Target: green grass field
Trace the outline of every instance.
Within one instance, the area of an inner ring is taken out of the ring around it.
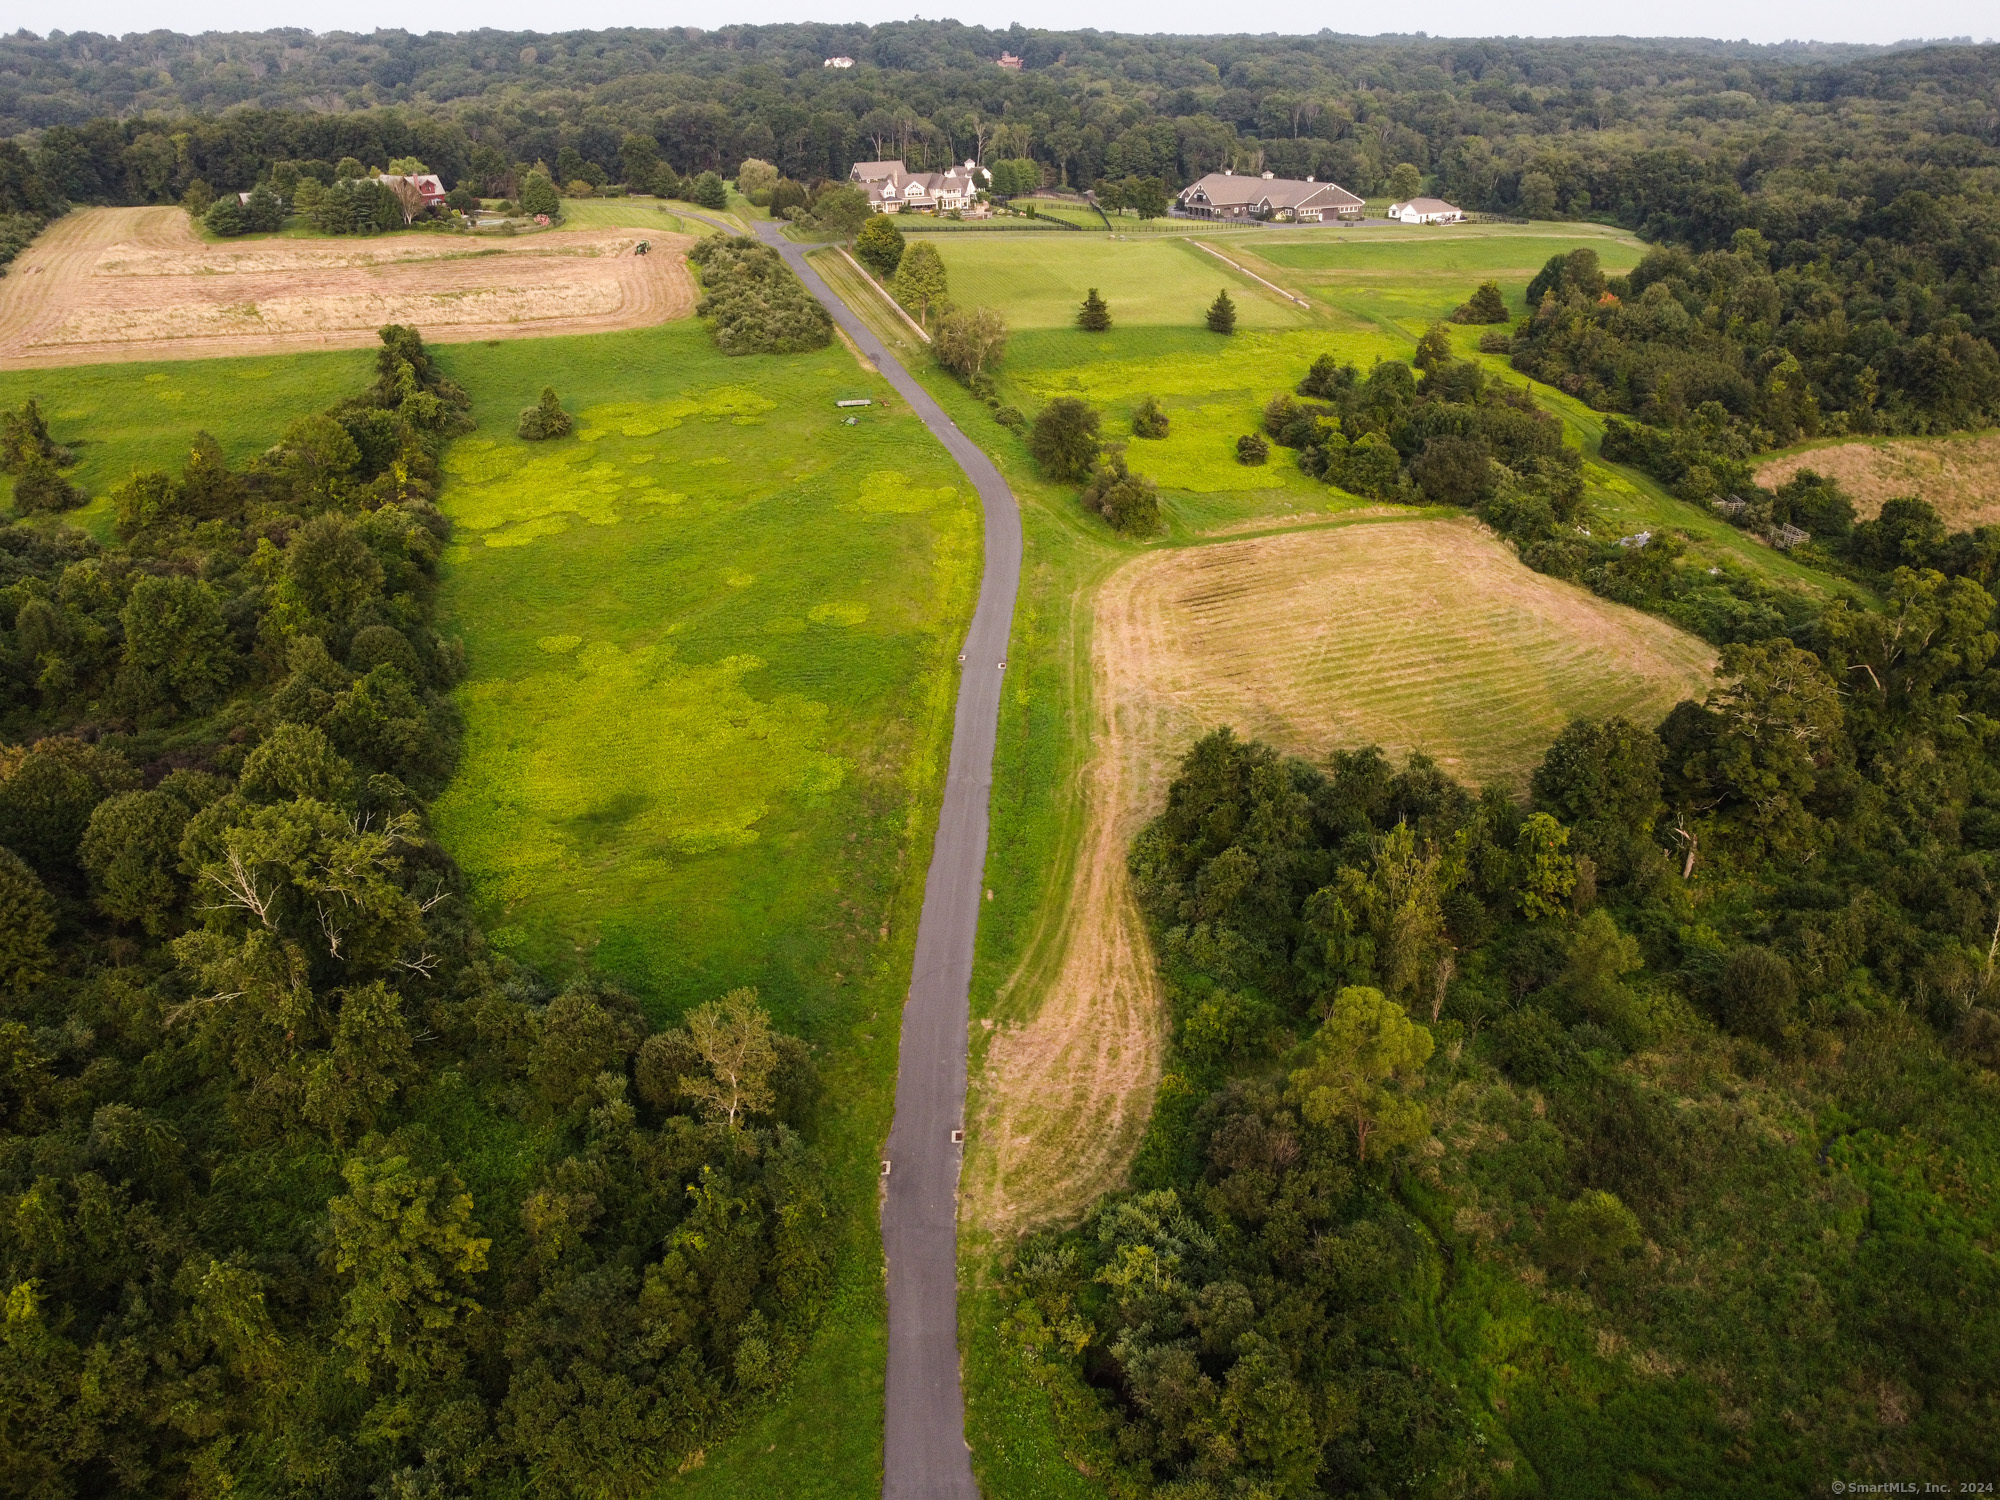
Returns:
[[[444,364],[475,395],[478,431],[453,446],[443,504],[457,528],[443,613],[467,643],[472,677],[461,693],[468,731],[460,773],[434,810],[442,837],[466,870],[493,939],[556,976],[586,963],[633,988],[658,1020],[740,984],[756,985],[777,1018],[818,1047],[834,1118],[828,1126],[850,1242],[836,1304],[792,1388],[676,1488],[693,1494],[867,1495],[880,1487],[882,1313],[873,1164],[892,1104],[898,1018],[950,729],[956,648],[979,576],[978,506],[956,469],[880,379],[867,376],[839,344],[813,355],[725,360],[697,322],[632,333],[449,347]],[[513,437],[515,414],[549,383],[579,419],[573,439],[536,446]],[[833,400],[866,395],[878,401],[849,427]]]
[[[107,491],[137,469],[180,467],[190,433],[207,429],[237,464],[270,446],[294,418],[316,412],[349,393],[367,379],[374,355],[365,349],[252,358],[95,365],[0,372],[0,406],[16,408],[32,397],[38,400],[55,438],[78,454],[78,464],[65,475],[92,496],[94,502],[64,518],[101,538],[109,535],[113,517]],[[13,479],[0,478],[10,499]]]
[[[1046,234],[1017,237],[1001,235],[951,237],[938,241],[956,302],[1001,308],[1014,330],[1069,327],[1088,288],[1096,285],[1111,305],[1115,325],[1197,325],[1219,289],[1227,288],[1238,307],[1240,327],[1283,328],[1303,326],[1309,314],[1243,277],[1212,256],[1178,239],[1117,242],[1104,235]]]

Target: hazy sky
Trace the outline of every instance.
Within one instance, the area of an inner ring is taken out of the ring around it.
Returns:
[[[1800,39],[1866,42],[1965,36],[1984,42],[1998,32],[1992,0],[1911,0],[1893,6],[1849,0],[1685,0],[1672,6],[1609,10],[1596,0],[1410,0],[1403,4],[1329,6],[1302,0],[1268,0],[1253,7],[1216,5],[1210,0],[980,0],[926,13],[995,26],[1010,24],[1157,32],[1213,32],[1234,26],[1284,32],[1428,32],[1434,35],[1600,35],[1616,32],[1744,38],[1760,42]],[[703,25],[819,19],[881,21],[908,15],[894,0],[602,0],[361,0],[33,0],[0,0],[0,30],[128,32],[164,28],[185,32],[293,26],[361,31],[382,27],[453,31],[483,27],[538,30],[619,26]]]

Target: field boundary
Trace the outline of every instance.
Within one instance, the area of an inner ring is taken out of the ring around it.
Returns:
[[[1300,306],[1310,309],[1313,305],[1310,301],[1249,270],[1202,241],[1190,239],[1188,243],[1210,254],[1241,274],[1275,292]]]
[[[910,329],[927,345],[932,342],[931,337],[888,292],[877,280],[866,271],[844,245],[837,245],[838,252],[861,277],[871,290],[887,303]]]

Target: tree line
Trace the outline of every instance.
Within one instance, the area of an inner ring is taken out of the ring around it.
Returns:
[[[433,626],[438,565],[450,528],[433,503],[443,445],[469,427],[467,395],[440,372],[414,329],[387,327],[368,388],[294,423],[245,466],[196,433],[178,470],[139,472],[114,489],[115,543],[48,523],[0,525],[0,1296],[7,1494],[300,1492],[345,1496],[507,1493],[641,1495],[696,1453],[790,1368],[828,1283],[831,1211],[811,1130],[817,1087],[810,1049],[773,1028],[751,992],[729,993],[660,1030],[629,995],[586,974],[559,988],[487,946],[426,809],[455,763],[460,649]],[[17,450],[47,437],[38,413],[17,413],[7,431]]]

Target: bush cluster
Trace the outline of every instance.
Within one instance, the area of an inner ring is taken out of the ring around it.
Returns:
[[[703,238],[688,254],[699,273],[705,293],[696,311],[709,319],[717,348],[727,355],[799,352],[826,347],[832,336],[832,319],[784,264],[778,251],[741,236]]]

